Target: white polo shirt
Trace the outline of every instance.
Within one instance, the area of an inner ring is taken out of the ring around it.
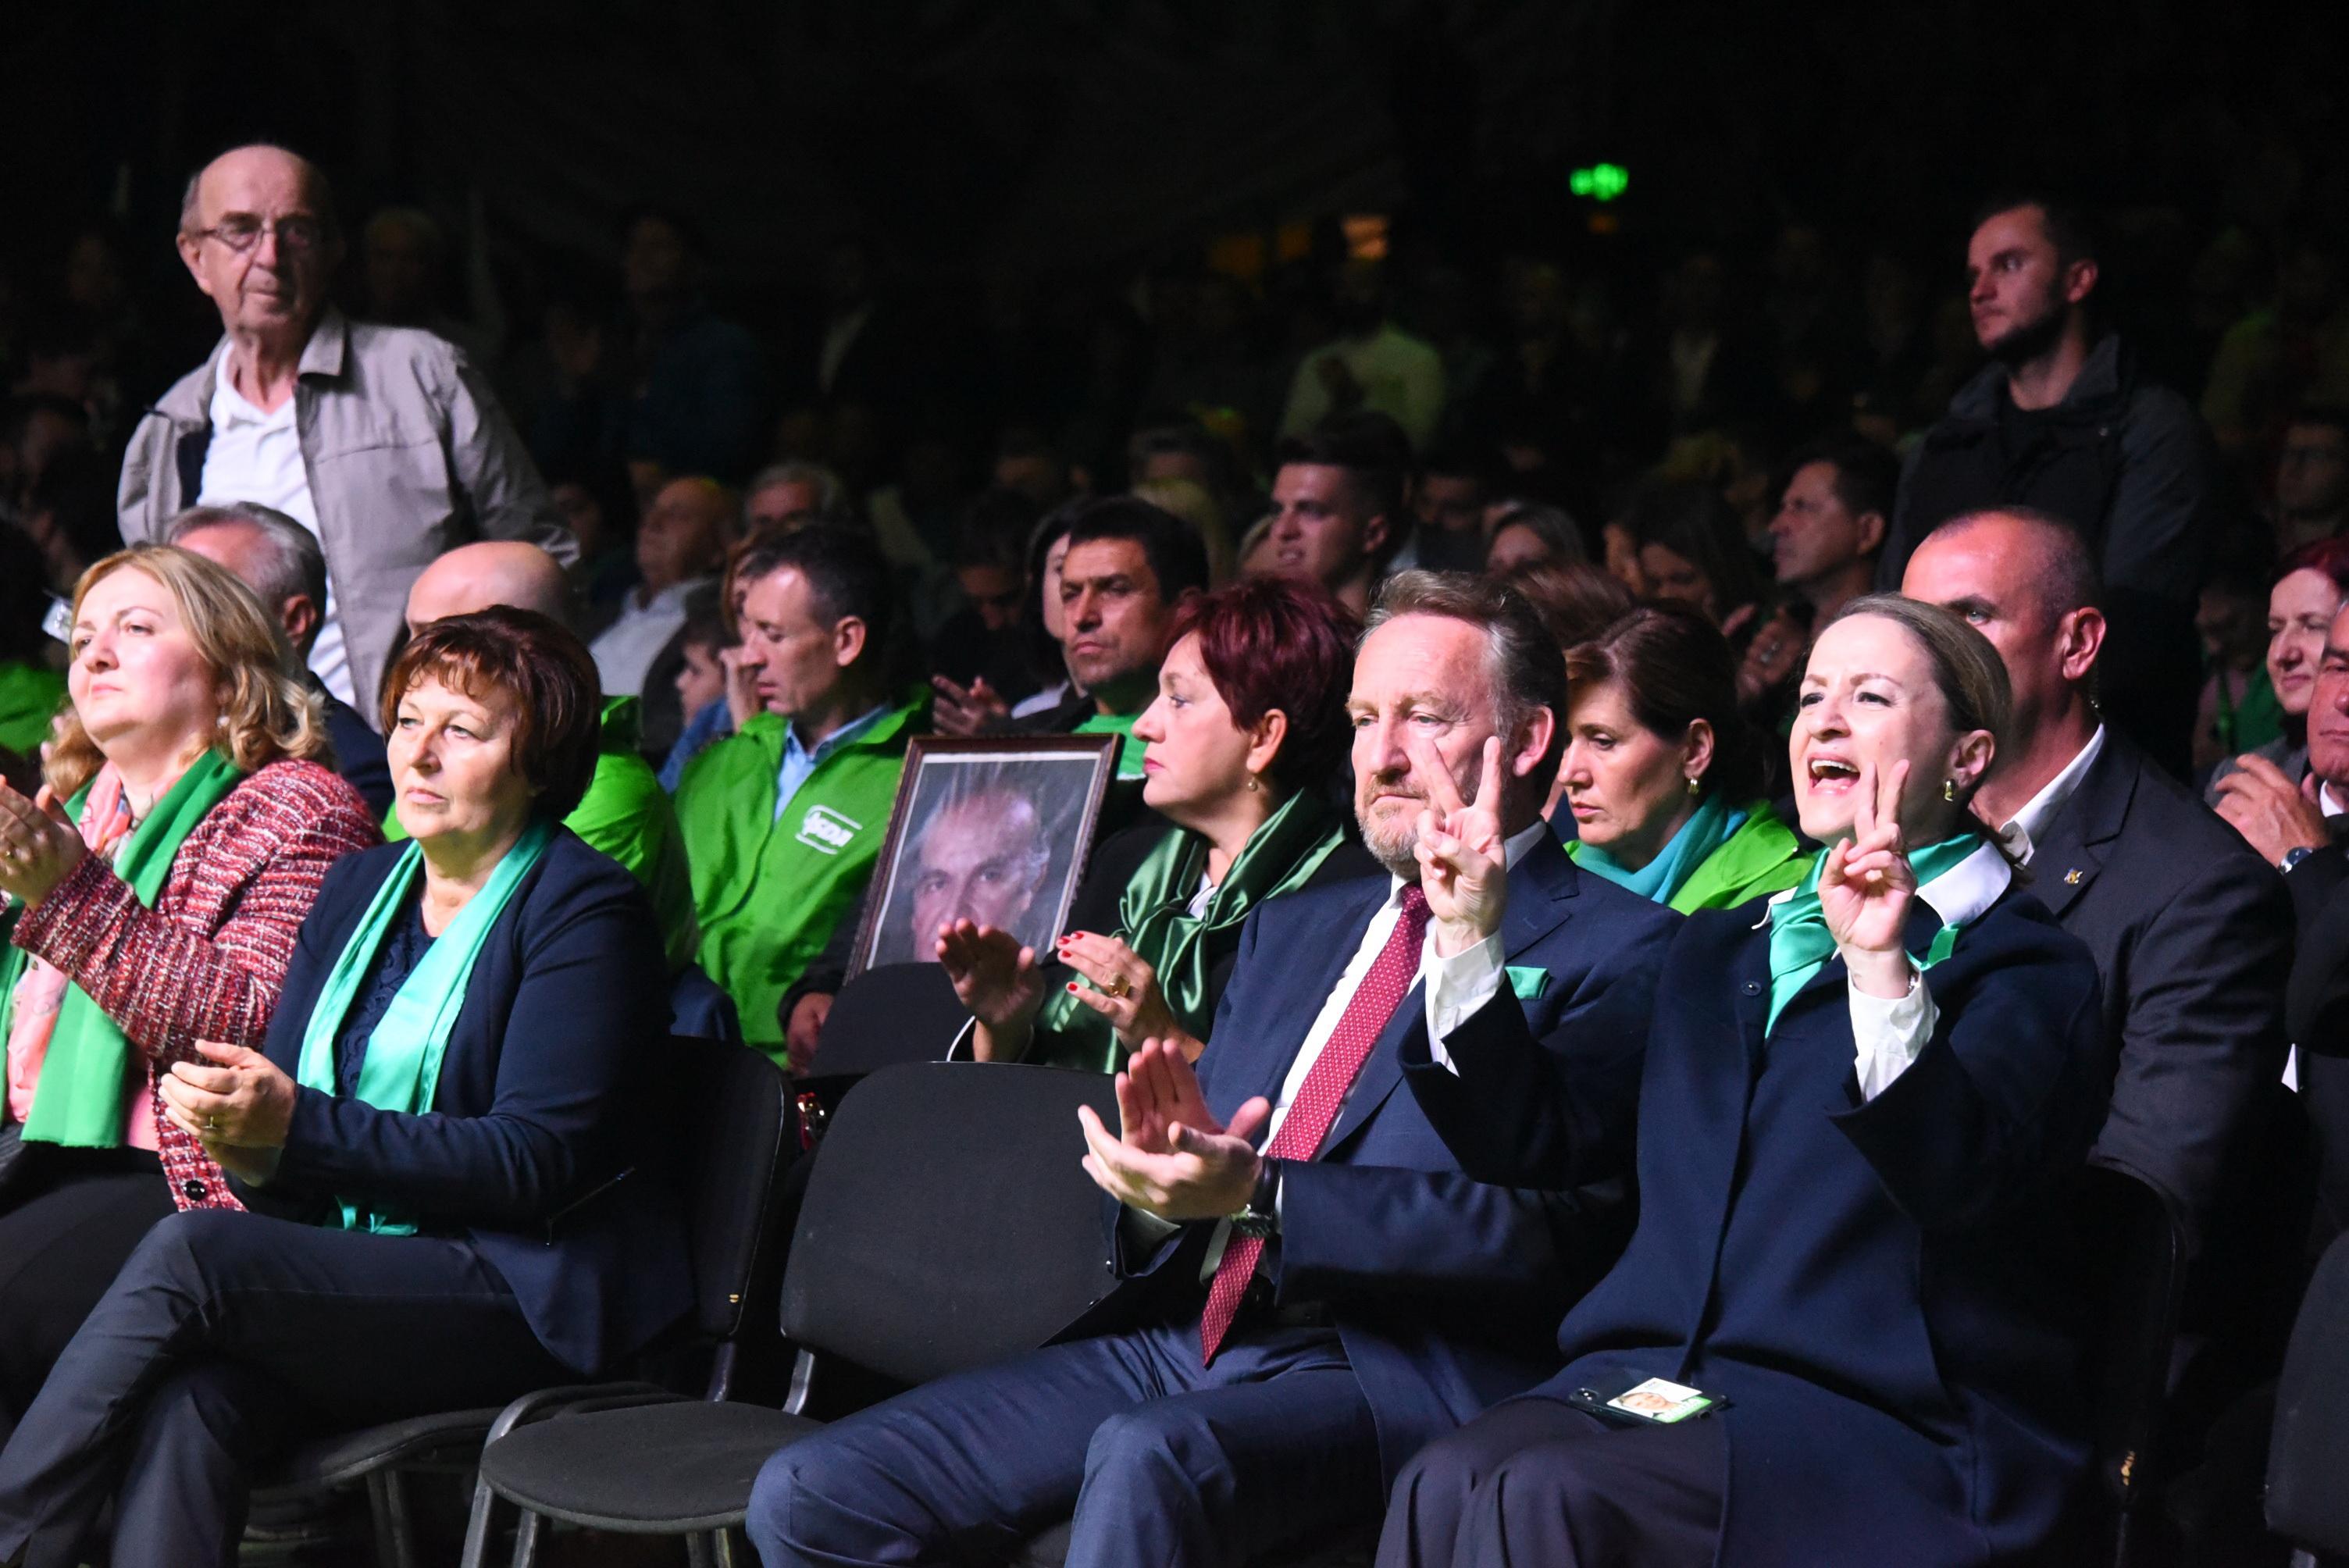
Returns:
[[[236,393],[223,356],[210,406],[212,434],[206,450],[197,505],[222,505],[238,501],[256,502],[286,513],[324,542],[310,490],[295,423],[296,399],[290,396],[275,412],[265,412]],[[309,666],[329,691],[345,703],[358,707],[350,672],[345,634],[330,579],[320,630],[308,656]]]

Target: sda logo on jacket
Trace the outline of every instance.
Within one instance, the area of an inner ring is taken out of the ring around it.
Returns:
[[[798,841],[827,854],[837,854],[849,846],[863,825],[821,804],[808,810],[796,836]]]

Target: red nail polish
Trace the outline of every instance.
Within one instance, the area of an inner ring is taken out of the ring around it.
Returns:
[[[1078,990],[1078,985],[1072,982],[1066,985],[1065,989],[1069,992],[1072,994]]]

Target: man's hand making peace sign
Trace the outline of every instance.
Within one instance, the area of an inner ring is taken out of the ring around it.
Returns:
[[[1416,851],[1439,955],[1455,957],[1498,931],[1505,913],[1506,870],[1501,800],[1503,791],[1502,743],[1498,737],[1486,739],[1483,749],[1481,779],[1473,803],[1463,800],[1449,769],[1432,740],[1415,733],[1405,741],[1414,773],[1427,790],[1428,807],[1420,812],[1416,829]]]

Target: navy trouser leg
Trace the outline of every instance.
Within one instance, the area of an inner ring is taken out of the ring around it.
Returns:
[[[931,1384],[845,1418],[778,1452],[761,1473],[751,1499],[747,1528],[767,1567],[903,1563],[1000,1554],[1075,1511],[1069,1564],[1223,1561],[1234,1552],[1221,1531],[1239,1540],[1271,1539],[1315,1525],[1324,1500],[1363,1514],[1375,1507],[1379,1480],[1376,1443],[1361,1393],[1333,1334],[1317,1330],[1281,1331],[1226,1346],[1211,1369],[1199,1367],[1195,1324],[1081,1340]]]
[[[233,1562],[246,1517],[247,1479],[264,1456],[281,1448],[299,1424],[302,1400],[266,1375],[235,1363],[208,1359],[191,1363],[165,1377],[147,1399],[117,1498],[110,1568],[167,1568],[175,1563]]]
[[[1726,1442],[1723,1418],[1716,1417],[1670,1426],[1593,1430],[1529,1447],[1501,1461],[1473,1492],[1463,1519],[1453,1568],[1702,1568],[1716,1555],[1725,1482]]]
[[[1375,1517],[1382,1481],[1374,1421],[1358,1379],[1332,1342],[1333,1365],[1286,1368],[1265,1380],[1201,1389],[1139,1405],[1101,1423],[1090,1445],[1066,1563],[1073,1568],[1137,1563],[1209,1564],[1248,1561],[1271,1546]]]
[[[118,1492],[129,1519],[174,1517],[181,1522],[157,1540],[119,1533],[116,1563],[229,1562],[247,1472],[262,1444],[284,1435],[273,1423],[288,1409],[308,1423],[354,1426],[439,1409],[489,1405],[568,1375],[531,1333],[505,1284],[467,1243],[430,1238],[396,1238],[333,1231],[248,1214],[213,1211],[175,1214],[152,1229],[65,1352],[0,1457],[0,1562],[21,1551],[27,1568],[75,1564],[109,1496]],[[197,1375],[222,1363],[266,1381]],[[259,1390],[268,1395],[253,1408],[234,1408]],[[225,1536],[230,1555],[211,1555]]]
[[[1597,1418],[1557,1398],[1527,1398],[1504,1401],[1454,1432],[1426,1446],[1403,1467],[1390,1495],[1378,1553],[1378,1568],[1453,1568],[1471,1496],[1502,1464],[1521,1451],[1550,1441],[1608,1430]]]
[[[745,1525],[765,1567],[909,1563],[947,1555],[1001,1555],[1071,1510],[1082,1482],[1087,1446],[1102,1420],[1163,1393],[1150,1354],[1135,1336],[1112,1336],[1056,1346],[1003,1364],[941,1378],[829,1425],[773,1455],[754,1485]]]

